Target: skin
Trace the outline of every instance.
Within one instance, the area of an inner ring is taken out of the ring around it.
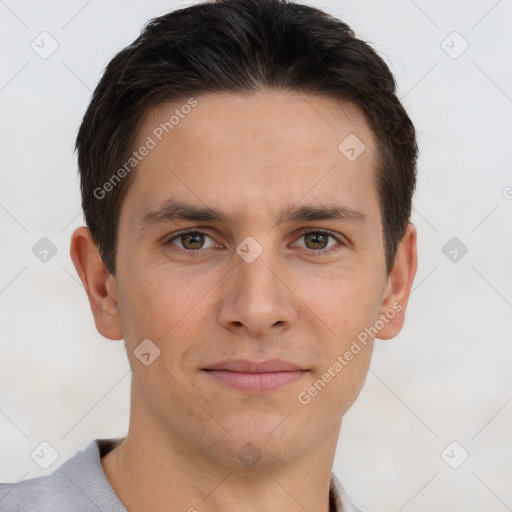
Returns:
[[[377,333],[380,339],[391,339],[400,332],[417,265],[416,228],[410,223],[396,255],[391,275],[386,274],[379,202],[372,174],[376,151],[375,139],[359,109],[351,103],[324,96],[305,96],[289,92],[264,91],[249,95],[211,94],[195,96],[199,104],[141,161],[123,203],[120,216],[116,276],[109,275],[85,226],[74,230],[70,255],[87,292],[98,332],[112,340],[125,339],[132,374],[130,423],[125,442],[101,459],[106,476],[129,512],[179,510],[217,511],[302,510],[327,512],[329,481],[343,416],[355,400],[367,374],[373,347],[373,339],[305,406],[296,399],[299,393],[311,387],[364,330],[398,302],[403,308]],[[271,392],[251,394],[222,385],[201,369],[228,358],[258,361],[279,358],[309,370],[297,381]],[[137,227],[144,213],[170,198],[186,200],[199,206],[216,207],[234,216],[234,223],[180,221],[143,228]],[[306,204],[341,204],[366,213],[367,225],[337,220],[305,221],[276,225],[273,219],[283,207]],[[149,111],[139,132],[138,148],[159,123],[166,121],[186,101],[161,104]],[[367,148],[355,161],[349,161],[337,147],[350,134],[356,134]],[[161,352],[151,365],[144,366],[133,353],[143,339],[151,339]],[[248,235],[254,238],[264,251],[250,264],[235,249]],[[303,228],[333,231],[343,245],[332,237],[322,244],[300,233]],[[167,243],[176,232],[193,227],[208,235],[198,241],[183,236]],[[249,467],[237,455],[249,441],[258,461]],[[339,246],[336,252],[319,255],[321,249]]]

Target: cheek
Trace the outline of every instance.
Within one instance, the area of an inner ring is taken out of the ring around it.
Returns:
[[[156,280],[150,279],[137,275],[133,275],[128,281],[128,292],[124,297],[121,314],[123,318],[123,322],[128,331],[128,337],[133,338],[133,341],[141,337],[153,339],[158,337],[158,323],[166,320],[167,316],[165,312],[166,308],[161,299],[162,287],[158,285]]]
[[[373,324],[378,314],[380,289],[377,284],[378,280],[374,274],[368,269],[357,270],[351,269],[335,274],[323,275],[317,274],[314,279],[308,279],[298,283],[294,291],[303,301],[303,311],[305,315],[316,319],[320,332],[330,339],[337,340],[342,343],[357,334],[366,327]]]
[[[213,288],[220,278],[212,273],[201,276],[197,275],[192,279],[189,275],[185,276],[178,271],[165,268],[161,265],[152,267],[148,265],[143,272],[132,272],[124,282],[124,288],[128,293],[123,294],[123,299],[120,303],[122,321],[125,328],[125,337],[127,349],[133,354],[143,340],[148,339],[154,343],[160,352],[158,357],[161,370],[176,375],[181,372],[180,365],[188,347],[193,345],[200,338],[197,333],[205,330],[200,328],[208,321],[213,306],[209,302],[214,295]],[[135,367],[139,366],[138,362],[133,360]]]
[[[340,354],[333,355],[331,362],[321,371],[316,374],[307,385],[300,389],[294,401],[304,431],[310,431],[317,432],[322,429],[326,432],[343,417],[355,401],[361,390],[367,373],[373,346],[371,341],[356,354],[352,354],[350,362],[343,358],[344,351]],[[338,355],[342,357],[341,362],[337,359]]]
[[[331,407],[342,414],[350,407],[360,391],[368,371],[373,348],[373,339],[368,329],[373,326],[378,317],[379,293],[377,282],[369,272],[364,275],[360,275],[354,272],[351,277],[334,279],[316,282],[320,285],[314,288],[304,287],[301,292],[307,307],[303,312],[310,317],[312,322],[316,323],[314,331],[317,343],[322,354],[322,363],[312,380],[313,388],[306,389],[306,399],[310,398],[315,407]]]
[[[122,314],[130,334],[134,333],[148,337],[162,338],[190,312],[201,296],[201,290],[196,287],[190,286],[190,279],[183,279],[176,271],[172,272],[168,269],[163,269],[159,266],[151,267],[141,265],[145,272],[133,271],[126,280],[126,292],[122,306]]]

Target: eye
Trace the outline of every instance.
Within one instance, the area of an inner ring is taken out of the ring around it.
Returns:
[[[190,252],[197,252],[198,249],[207,248],[210,247],[203,247],[205,237],[209,238],[213,241],[207,234],[203,232],[198,230],[191,229],[189,230],[183,231],[174,236],[167,241],[166,244],[173,244],[173,241],[177,239],[180,241],[181,245],[179,247]]]
[[[331,253],[340,249],[337,245],[345,245],[334,233],[324,230],[316,230],[310,229],[301,233],[299,239],[303,238],[306,241],[304,247],[319,255]],[[188,252],[199,252],[200,249],[207,249],[215,246],[213,239],[203,231],[195,229],[189,229],[176,234],[167,240],[166,244],[176,245],[180,248]],[[212,243],[208,246],[204,246],[205,238],[211,239]],[[339,243],[335,243],[330,246],[328,244],[329,237]],[[179,243],[175,244],[176,239]]]
[[[300,238],[305,240],[305,247],[312,250],[315,253],[319,253],[319,255],[326,254],[337,251],[341,247],[336,247],[337,243],[328,247],[328,239],[330,238],[338,242],[338,245],[346,245],[341,240],[330,231],[320,230],[310,230],[312,229],[302,232]]]

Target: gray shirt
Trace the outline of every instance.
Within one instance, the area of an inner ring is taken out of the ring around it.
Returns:
[[[127,512],[108,480],[103,470],[100,459],[117,445],[122,442],[124,438],[114,439],[96,439],[90,442],[87,447],[77,453],[59,467],[51,474],[14,483],[0,483],[0,512]],[[361,512],[351,501],[336,476],[332,472],[331,477],[330,493],[331,509],[337,512]]]

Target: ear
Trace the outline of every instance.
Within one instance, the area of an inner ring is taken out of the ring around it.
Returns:
[[[83,226],[74,230],[71,238],[70,255],[79,276],[87,293],[90,305],[98,332],[108,339],[117,340],[124,338],[119,309],[115,277],[109,273],[104,264],[97,248],[87,227]]]
[[[381,305],[379,318],[382,319],[385,325],[378,333],[376,337],[380,339],[390,339],[398,335],[403,326],[405,318],[405,312],[417,268],[417,234],[415,226],[409,222],[406,232],[397,249],[395,260],[384,291]]]

